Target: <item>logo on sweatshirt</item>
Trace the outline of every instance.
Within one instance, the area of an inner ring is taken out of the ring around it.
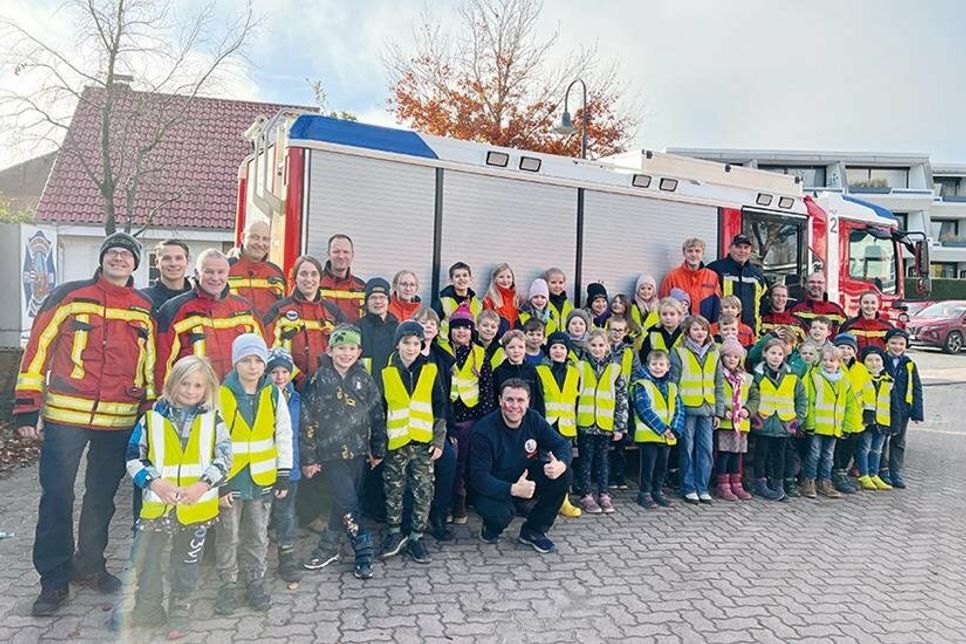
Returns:
[[[524,445],[524,448],[527,453],[528,457],[532,458],[532,456],[536,453],[537,449],[537,444],[536,440],[532,439],[527,439]]]

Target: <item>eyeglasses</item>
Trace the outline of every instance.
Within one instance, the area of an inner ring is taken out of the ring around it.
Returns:
[[[134,258],[133,254],[129,250],[121,248],[114,248],[108,249],[105,253],[105,257],[110,258],[132,259]]]

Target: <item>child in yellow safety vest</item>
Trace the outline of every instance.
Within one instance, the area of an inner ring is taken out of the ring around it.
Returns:
[[[491,310],[483,310],[476,316],[477,343],[485,350],[485,357],[490,366],[491,372],[505,360],[505,352],[499,340],[500,318],[496,312]]]
[[[449,335],[449,317],[461,304],[466,303],[475,318],[483,309],[482,301],[471,287],[472,279],[472,270],[468,264],[459,261],[450,266],[448,273],[451,283],[440,291],[436,308],[438,314],[440,318],[439,332],[441,339],[447,339]]]
[[[549,304],[549,288],[546,281],[542,278],[537,278],[530,284],[528,301],[520,308],[518,327],[522,329],[529,319],[535,319],[543,322],[545,334],[549,335],[561,329],[561,321]]]
[[[820,364],[807,374],[805,383],[808,405],[805,428],[811,434],[808,453],[804,467],[803,495],[809,498],[815,498],[817,492],[829,498],[841,498],[841,493],[832,485],[831,478],[835,446],[850,421],[856,401],[848,375],[842,369],[842,355],[837,347],[823,347],[820,356]]]
[[[583,510],[589,514],[610,513],[615,511],[611,497],[608,492],[609,462],[608,449],[611,442],[622,440],[627,425],[628,403],[628,394],[626,382],[620,372],[620,365],[614,360],[607,332],[602,329],[592,329],[588,335],[588,348],[579,365],[581,378],[577,409],[577,440],[579,457],[577,490],[581,497],[580,503]]]
[[[923,392],[920,374],[917,365],[906,353],[909,343],[909,333],[904,329],[893,328],[887,331],[885,336],[886,350],[885,370],[893,377],[895,391],[892,410],[892,425],[883,448],[883,454],[880,464],[879,477],[897,489],[903,489],[907,486],[902,475],[906,442],[906,434],[909,422],[920,423],[924,418]]]
[[[448,396],[443,390],[436,365],[422,355],[424,332],[419,322],[410,319],[397,327],[394,339],[396,349],[390,358],[390,363],[381,373],[386,410],[387,452],[384,462],[383,480],[385,489],[388,532],[380,550],[380,558],[385,559],[399,554],[405,548],[415,563],[428,564],[432,560],[422,538],[427,529],[434,492],[434,462],[442,456],[446,434],[446,407]],[[410,534],[402,534],[403,499],[408,488],[414,496]]]
[[[264,580],[269,542],[267,533],[272,505],[272,491],[277,499],[288,495],[290,470],[293,466],[292,425],[287,403],[266,373],[268,355],[266,345],[259,334],[243,334],[235,339],[232,346],[233,369],[225,378],[220,390],[220,410],[232,436],[233,464],[226,483],[220,490],[221,518],[215,535],[216,567],[222,583],[215,606],[216,614],[231,615],[236,607],[240,563],[242,568],[242,579],[247,582],[247,601],[255,611],[268,611],[271,606],[271,596]]]
[[[670,358],[665,351],[656,348],[647,355],[646,368],[636,373],[638,377],[631,389],[635,414],[634,439],[640,448],[639,491],[636,502],[646,509],[651,510],[672,505],[663,492],[671,446],[676,444],[684,425],[684,412],[677,385],[670,378]]]
[[[859,491],[859,484],[850,479],[849,472],[856,445],[865,426],[862,422],[863,394],[869,378],[868,371],[863,363],[857,359],[858,345],[855,337],[847,333],[839,333],[833,340],[833,344],[840,349],[843,359],[843,369],[850,381],[851,390],[855,400],[851,416],[845,424],[842,437],[837,441],[834,456],[832,479],[834,487],[843,494],[850,494]]]
[[[751,433],[754,437],[754,494],[768,500],[779,501],[792,494],[794,487],[794,459],[790,468],[786,455],[789,445],[789,440],[799,434],[807,413],[807,398],[802,380],[793,370],[787,356],[789,346],[782,338],[770,337],[763,343],[762,360],[753,370],[754,384],[758,391],[758,404],[749,404]]]
[[[648,274],[642,274],[637,277],[632,303],[629,308],[629,317],[633,323],[630,329],[629,334],[634,341],[636,350],[641,351],[645,331],[660,322],[659,310],[660,300],[658,293],[657,282],[654,277]]]
[[[208,528],[218,517],[218,488],[230,471],[232,458],[231,439],[217,408],[218,379],[207,359],[188,355],[177,361],[169,373],[161,397],[135,426],[128,445],[126,469],[144,496],[137,524],[133,560],[137,584],[133,611],[126,616],[116,609],[112,622],[117,627],[155,627],[167,622],[168,636],[177,637],[186,632],[190,609],[189,599],[200,581],[200,566]],[[168,611],[164,609],[163,572],[169,577]],[[169,560],[163,554],[170,539],[172,552]]]
[[[630,321],[622,315],[613,314],[607,321],[605,326],[612,343],[612,352],[614,359],[621,367],[621,374],[630,391],[631,386],[641,367],[638,356],[629,337],[629,329]],[[609,487],[613,489],[627,489],[626,476],[626,445],[633,443],[634,415],[629,413],[627,430],[622,440],[611,444],[610,456],[610,474]]]
[[[863,422],[865,429],[860,435],[855,452],[855,459],[859,474],[858,482],[863,490],[892,490],[892,486],[881,479],[878,473],[882,448],[892,423],[892,406],[894,386],[894,380],[885,370],[885,351],[871,344],[862,351],[862,360],[870,375],[863,390]]]
[[[672,380],[677,384],[684,409],[685,421],[678,451],[682,495],[687,503],[711,503],[712,499],[709,490],[713,453],[713,434],[724,414],[724,394],[722,369],[719,353],[711,335],[709,322],[701,316],[689,316],[681,325],[682,344],[670,351]]]
[[[566,290],[567,282],[566,275],[562,269],[553,267],[546,270],[543,277],[547,284],[549,293],[548,302],[551,316],[554,320],[558,330],[564,330],[570,314],[574,307],[568,298]]]
[[[476,421],[493,408],[490,402],[493,398],[492,373],[483,348],[473,343],[474,319],[467,306],[463,303],[450,317],[450,345],[454,351],[455,363],[452,367],[452,377],[449,397],[453,423],[452,434],[456,441],[457,464],[455,478],[452,515],[454,524],[464,524],[467,520],[466,507],[470,434]]]
[[[570,342],[566,333],[556,332],[549,336],[547,343],[548,359],[536,367],[545,408],[547,422],[562,436],[574,444],[577,435],[576,412],[580,381],[580,369],[568,360],[569,346]],[[567,494],[560,509],[560,515],[570,518],[581,517],[582,511],[571,503]]]
[[[754,385],[752,376],[745,371],[743,367],[747,351],[736,338],[729,338],[722,343],[719,350],[722,367],[725,412],[715,433],[717,453],[716,469],[717,475],[717,492],[720,499],[731,501],[751,499],[751,495],[743,489],[741,478],[741,463],[742,455],[748,452],[748,433],[750,429],[750,416],[749,407],[758,408],[758,389]]]
[[[659,349],[669,353],[683,341],[681,323],[686,310],[679,300],[669,297],[661,298],[658,310],[660,319],[659,323],[646,328],[642,334],[641,348],[639,354],[640,361],[644,363],[649,352],[655,349]]]
[[[565,328],[570,340],[570,348],[569,359],[575,363],[581,360],[587,347],[588,333],[591,328],[591,319],[589,314],[583,309],[574,309],[567,316]]]

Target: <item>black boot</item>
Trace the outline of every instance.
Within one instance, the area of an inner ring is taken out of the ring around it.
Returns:
[[[355,558],[353,574],[357,579],[368,579],[372,577],[373,544],[371,534],[367,531],[363,529],[359,529],[356,535],[351,538],[350,542]]]
[[[430,516],[430,533],[436,541],[441,542],[451,541],[453,538],[452,533],[448,530],[445,518],[439,514],[434,514]]]

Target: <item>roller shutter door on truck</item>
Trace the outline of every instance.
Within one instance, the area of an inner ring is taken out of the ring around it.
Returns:
[[[416,274],[420,282],[420,295],[427,304],[431,301],[431,286],[435,208],[435,168],[329,152],[311,150],[309,156],[309,188],[306,192],[308,203],[304,237],[307,252],[325,262],[328,238],[335,233],[345,233],[353,239],[355,252],[352,272],[363,280],[380,275],[390,281],[397,270],[410,269]]]
[[[446,170],[443,179],[443,208],[440,265],[440,285],[445,286],[449,282],[448,267],[458,260],[468,263],[474,271],[474,288],[483,298],[488,285],[490,272],[498,263],[507,262],[514,270],[518,289],[525,298],[531,282],[551,266],[561,267],[567,275],[569,284],[573,285],[576,256],[576,189],[540,183]]]
[[[718,237],[718,215],[715,207],[588,190],[585,194],[583,241],[582,281],[586,293],[586,284],[595,281],[602,281],[611,297],[617,293],[632,294],[637,276],[642,273],[649,273],[660,283],[665,273],[682,262],[681,246],[684,240],[691,237],[698,237],[706,241],[708,262],[713,261]]]

